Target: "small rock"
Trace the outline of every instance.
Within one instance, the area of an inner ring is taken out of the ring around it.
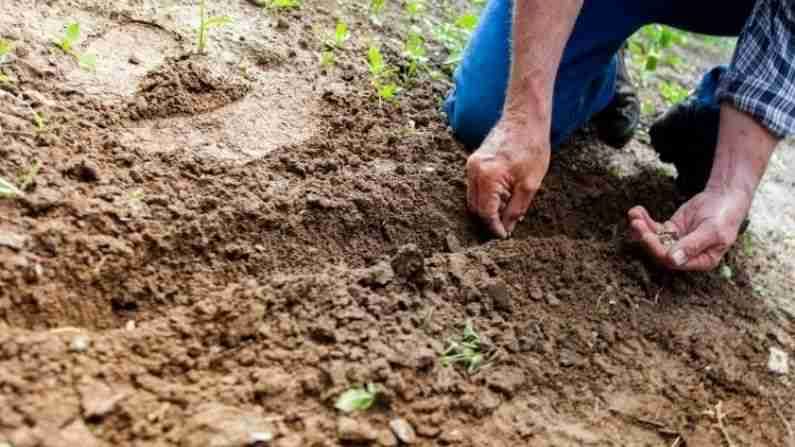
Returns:
[[[555,295],[550,293],[546,295],[546,301],[548,305],[553,306],[558,306],[562,303],[561,302]]]
[[[452,253],[460,252],[463,248],[458,238],[452,233],[448,233],[446,237],[446,243],[448,251]]]
[[[23,249],[28,239],[28,237],[14,233],[8,232],[0,232],[0,247],[5,247],[10,248],[16,251],[19,251]]]
[[[266,431],[262,431],[258,432],[254,432],[250,433],[250,444],[259,443],[266,443],[272,441],[274,436],[273,436],[272,432]]]
[[[132,331],[136,329],[136,322],[133,320],[131,320],[126,323],[125,328],[128,331]]]
[[[395,275],[394,271],[391,265],[384,261],[382,261],[367,269],[366,269],[364,278],[362,278],[362,282],[368,285],[385,286],[391,282]]]
[[[379,446],[386,447],[394,447],[398,445],[398,441],[394,434],[389,430],[383,429],[385,430],[379,430],[377,434],[376,442]]]
[[[494,304],[494,307],[498,310],[508,312],[512,311],[512,299],[510,290],[506,283],[499,279],[490,279],[481,284],[481,289],[482,293],[491,298]]]
[[[94,163],[87,160],[83,160],[72,167],[71,170],[72,174],[76,176],[80,181],[87,182],[94,182],[98,181],[100,177],[98,168]]]
[[[782,350],[775,347],[771,347],[770,352],[768,364],[768,370],[772,373],[780,375],[786,375],[789,373],[788,354]]]
[[[128,396],[128,392],[124,391],[114,392],[110,387],[100,382],[95,382],[82,385],[79,389],[81,396],[81,405],[83,409],[83,414],[86,419],[96,418],[100,418],[105,416],[113,411],[118,403]]]
[[[413,427],[409,422],[402,418],[396,418],[389,421],[389,426],[392,431],[395,435],[402,443],[407,444],[412,444],[416,442],[416,434]]]
[[[361,422],[349,417],[340,417],[337,421],[337,435],[339,440],[343,441],[363,443],[369,443],[376,440],[378,435],[374,428],[368,423],[361,421]]]
[[[70,350],[73,352],[79,352],[77,353],[85,352],[89,346],[90,340],[87,336],[83,335],[76,335],[72,340],[70,344]]]
[[[421,275],[424,270],[424,258],[418,247],[413,244],[408,244],[399,248],[397,253],[393,259],[391,264],[394,271],[398,276],[405,278],[415,278]]]
[[[232,407],[216,403],[210,403],[199,406],[197,412],[187,420],[182,430],[179,443],[179,447],[204,447],[208,446],[225,447],[231,447],[248,446],[255,442],[255,438],[272,438],[275,432],[274,427],[257,412],[248,412]]]
[[[569,349],[563,349],[560,353],[559,358],[559,362],[561,366],[566,367],[571,367],[576,365],[578,361],[577,354]]]
[[[435,352],[428,348],[421,348],[416,351],[415,356],[416,367],[421,370],[428,369],[432,367],[436,364],[437,360],[437,356]]]
[[[529,293],[530,297],[535,301],[539,301],[544,297],[543,293],[540,288],[539,290],[538,288],[533,288]]]
[[[462,444],[465,438],[463,431],[458,428],[451,429],[447,429],[442,432],[440,436],[440,440],[444,443],[454,445],[458,445]]]
[[[133,65],[139,65],[141,64],[141,60],[135,55],[131,55],[128,60],[129,63]]]

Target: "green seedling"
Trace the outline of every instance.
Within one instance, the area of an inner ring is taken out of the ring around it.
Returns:
[[[379,15],[384,9],[386,4],[385,0],[371,0],[370,5],[370,10],[373,15]]]
[[[30,167],[26,172],[19,177],[18,181],[19,185],[19,189],[22,191],[27,191],[34,182],[36,177],[40,171],[41,165],[37,159]]]
[[[394,74],[395,70],[387,66],[379,47],[371,45],[368,51],[368,65],[371,76],[371,82],[375,89],[380,100],[394,101],[396,95],[400,88],[390,80]]]
[[[200,22],[198,32],[198,36],[197,49],[198,53],[204,53],[206,49],[208,32],[212,28],[225,26],[231,22],[231,18],[227,16],[217,16],[207,17],[206,4],[206,0],[200,0],[199,9],[200,7]]]
[[[0,198],[12,198],[17,197],[23,195],[23,192],[15,186],[10,182],[1,177],[0,178]]]
[[[628,47],[630,53],[635,61],[636,65],[641,67],[647,73],[656,71],[660,64],[664,64],[674,68],[681,64],[681,59],[670,51],[671,47],[684,45],[687,40],[685,33],[670,27],[659,25],[649,25],[644,27],[630,39]]]
[[[37,111],[32,111],[33,117],[33,123],[36,127],[37,131],[41,132],[46,130],[46,122],[44,118],[43,114]]]
[[[255,0],[258,6],[266,6],[273,9],[287,9],[298,8],[301,4],[301,0]]]
[[[450,23],[444,23],[436,27],[432,31],[435,39],[447,49],[449,55],[444,64],[448,66],[456,65],[461,59],[466,45],[478,22],[478,17],[473,14],[464,14],[456,18]]]
[[[346,413],[350,413],[356,411],[366,411],[375,403],[377,396],[377,389],[374,384],[370,383],[366,387],[347,390],[338,398],[334,407]]]
[[[8,54],[10,54],[14,47],[13,43],[9,40],[0,38],[0,62],[4,62],[4,61]]]
[[[425,42],[423,38],[418,32],[411,31],[404,46],[404,53],[409,61],[409,69],[408,71],[410,76],[416,76],[419,67],[424,67],[428,60],[426,56],[427,52],[425,46]]]
[[[349,40],[350,36],[350,32],[346,23],[339,21],[336,26],[333,43],[335,48],[340,48]]]
[[[323,51],[320,56],[320,65],[324,67],[328,67],[333,66],[336,62],[336,57],[333,51]]]
[[[54,41],[55,45],[65,53],[75,58],[81,68],[91,71],[95,71],[97,62],[95,54],[80,54],[75,50],[75,46],[80,39],[81,33],[80,23],[74,22],[67,26],[62,37],[58,40]]]
[[[405,11],[407,16],[409,20],[414,20],[424,12],[425,8],[424,2],[421,0],[410,0],[405,3]]]
[[[475,373],[484,364],[485,360],[481,338],[474,328],[471,320],[467,320],[462,336],[456,339],[452,338],[448,340],[448,346],[442,355],[441,362],[444,367],[456,364],[461,364],[466,367],[467,372],[471,374]]]
[[[669,105],[675,104],[684,101],[689,95],[689,90],[677,82],[664,81],[659,84],[659,92],[665,102]]]

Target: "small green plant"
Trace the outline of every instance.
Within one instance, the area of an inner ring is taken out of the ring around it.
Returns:
[[[36,127],[37,131],[41,132],[46,130],[46,122],[44,116],[40,112],[36,111],[32,111],[32,115],[33,123]]]
[[[7,56],[12,51],[14,47],[13,43],[9,40],[0,38],[0,62],[3,62]]]
[[[54,41],[55,45],[65,53],[75,58],[81,68],[91,71],[96,70],[96,55],[92,54],[80,54],[75,49],[75,45],[79,42],[81,35],[80,23],[74,22],[66,26],[63,36],[59,39]]]
[[[461,59],[466,45],[478,22],[478,16],[469,13],[457,17],[451,22],[438,25],[432,31],[434,38],[446,48],[449,55],[444,64],[448,66],[456,65]]]
[[[330,67],[336,63],[336,57],[334,51],[323,51],[320,55],[320,65],[324,67]]]
[[[258,6],[266,6],[273,9],[291,9],[300,7],[301,3],[301,0],[255,0]]]
[[[231,18],[227,16],[217,16],[207,17],[206,4],[206,0],[200,0],[199,6],[200,12],[200,22],[198,32],[197,51],[203,54],[206,50],[208,32],[212,28],[225,26],[231,22]]]
[[[418,17],[425,11],[425,5],[423,0],[408,0],[405,4],[405,11],[407,18],[411,21],[415,20]]]
[[[719,270],[719,274],[721,278],[727,281],[731,281],[733,279],[734,273],[732,269],[729,265],[725,264],[721,265],[721,266]]]
[[[471,321],[472,320],[468,320],[461,336],[457,338],[452,338],[448,340],[448,346],[442,355],[441,360],[442,365],[445,367],[455,364],[461,364],[466,367],[467,372],[471,374],[475,373],[485,363],[485,356],[480,335],[475,330]]]
[[[378,15],[384,10],[385,6],[385,0],[371,0],[370,5],[370,13],[377,16]]]
[[[40,171],[41,165],[37,159],[18,179],[19,186],[20,191],[27,191],[34,182],[36,177]]]
[[[409,67],[408,72],[410,76],[416,76],[419,67],[424,67],[428,60],[425,46],[425,42],[422,36],[414,30],[410,32],[404,47],[404,53],[409,61]]]
[[[356,411],[366,411],[375,403],[377,396],[377,389],[375,385],[370,382],[365,388],[356,388],[345,391],[337,400],[334,407],[346,413],[350,413]]]
[[[13,198],[19,196],[24,193],[10,182],[1,177],[0,178],[0,198]]]
[[[686,99],[689,95],[689,90],[677,82],[673,81],[664,81],[659,84],[659,92],[661,96],[668,105],[676,104]]]
[[[333,39],[327,41],[327,45],[334,48],[342,48],[346,42],[350,39],[350,32],[346,23],[341,21],[336,24]]]
[[[393,101],[400,88],[391,80],[395,72],[393,68],[388,67],[385,62],[379,47],[371,45],[368,50],[368,65],[371,76],[371,82],[375,89],[380,101],[381,100]]]
[[[661,63],[675,68],[681,63],[681,59],[673,53],[669,51],[673,46],[680,46],[685,44],[687,40],[686,33],[667,26],[659,25],[649,25],[644,27],[629,40],[628,48],[630,53],[635,61],[636,65],[641,67],[646,72],[655,72]]]

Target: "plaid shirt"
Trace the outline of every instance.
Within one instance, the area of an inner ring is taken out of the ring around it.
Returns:
[[[784,138],[795,133],[795,3],[791,0],[758,0],[753,11],[740,37],[730,68],[721,78],[717,93],[718,100],[731,104],[736,108],[754,117],[777,137]]]

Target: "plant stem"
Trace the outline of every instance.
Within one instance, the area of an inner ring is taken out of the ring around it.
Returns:
[[[200,21],[198,41],[198,52],[203,53],[205,49],[206,41],[206,34],[205,36],[206,28],[206,0],[200,0]]]

